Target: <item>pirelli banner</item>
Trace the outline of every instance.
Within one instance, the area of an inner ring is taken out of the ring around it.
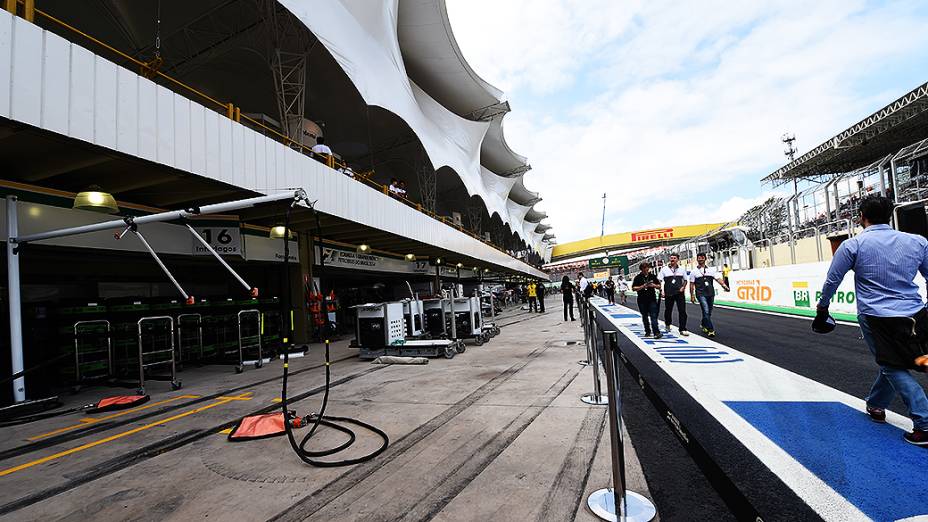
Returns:
[[[718,289],[716,304],[768,311],[808,316],[814,315],[830,262],[818,262],[748,270],[735,271],[730,274],[731,293]],[[849,272],[839,286],[838,290],[831,300],[830,310],[837,320],[856,321],[856,296],[853,278],[853,272]],[[923,297],[925,293],[925,280],[919,275],[915,280]]]
[[[723,227],[723,223],[708,224],[665,227],[614,234],[556,245],[552,252],[552,258],[562,258],[570,256],[606,251],[638,245],[644,246],[664,242],[674,242],[703,235]]]

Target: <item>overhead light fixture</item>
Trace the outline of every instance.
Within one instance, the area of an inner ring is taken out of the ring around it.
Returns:
[[[118,213],[119,209],[114,197],[109,193],[102,191],[99,186],[94,185],[87,188],[88,190],[80,192],[75,196],[72,209],[92,211],[113,214]]]
[[[270,228],[269,239],[281,239],[285,237],[292,238],[292,231],[288,231],[288,229],[283,225],[277,225]]]
[[[370,252],[371,248],[369,245],[363,244],[359,244],[356,249],[356,252],[362,254],[366,254]]]
[[[406,254],[404,257],[406,261],[411,262],[416,261],[416,256],[413,254]]]
[[[484,271],[485,273],[489,273],[490,271],[490,269],[489,268],[485,268]]]
[[[462,262],[461,264],[460,262],[456,264],[456,266],[459,270],[460,269],[464,266]]]

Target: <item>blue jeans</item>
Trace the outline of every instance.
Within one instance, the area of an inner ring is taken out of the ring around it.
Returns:
[[[648,301],[643,301],[639,299],[638,302],[638,307],[641,314],[644,327],[646,333],[656,333],[660,332],[658,324],[658,319],[660,304],[658,300]]]
[[[702,314],[701,326],[710,331],[714,331],[714,327],[711,318],[712,311],[714,303],[714,296],[696,296],[701,308]]]
[[[880,366],[880,370],[866,401],[870,407],[884,409],[889,406],[896,393],[900,395],[905,405],[908,409],[915,428],[919,430],[928,430],[928,398],[923,388],[908,370],[886,366]],[[858,320],[863,337],[869,349],[875,356],[876,352],[871,330],[864,315],[859,315]]]

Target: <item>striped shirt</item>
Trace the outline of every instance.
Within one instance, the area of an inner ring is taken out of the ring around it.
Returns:
[[[886,224],[870,225],[859,235],[843,242],[836,252],[829,269],[818,305],[826,308],[848,270],[854,270],[854,276],[858,314],[882,317],[896,317],[911,316],[925,307],[914,280],[917,271],[928,279],[928,240],[921,236],[896,231]]]

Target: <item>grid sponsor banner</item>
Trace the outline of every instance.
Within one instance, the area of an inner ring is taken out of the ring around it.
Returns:
[[[721,292],[716,298],[720,301],[727,301],[739,303],[801,309],[806,311],[815,310],[830,265],[829,261],[803,264],[734,271],[730,275],[731,292]],[[830,310],[837,313],[856,314],[856,294],[854,289],[853,272],[848,272],[831,301]]]
[[[821,291],[831,262],[818,262],[738,271],[730,273],[731,292],[720,292],[717,297],[718,301],[796,309],[797,311],[814,312],[821,295]],[[857,313],[857,297],[854,284],[854,274],[851,270],[842,281],[831,301],[830,312],[853,315]],[[925,299],[925,279],[920,275],[916,275],[915,281],[921,295]]]

